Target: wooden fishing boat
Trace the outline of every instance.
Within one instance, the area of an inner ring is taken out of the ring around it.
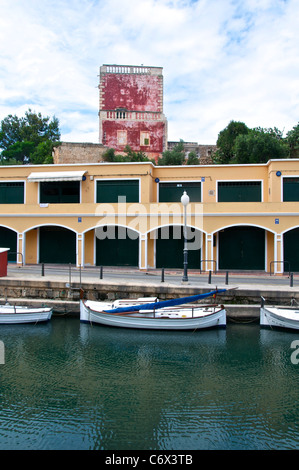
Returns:
[[[0,305],[0,324],[16,324],[33,323],[46,322],[50,320],[52,315],[53,309],[44,307],[39,308],[24,306],[16,306],[8,304]]]
[[[80,300],[80,322],[95,323],[108,326],[113,326],[125,328],[168,330],[194,330],[206,328],[222,327],[226,327],[226,313],[225,308],[221,305],[201,305],[199,304],[185,305],[205,297],[211,296],[226,291],[222,290],[203,294],[165,301],[160,301],[156,298],[150,298],[126,299],[118,300],[112,303]]]
[[[299,307],[277,306],[265,306],[265,300],[262,296],[262,300],[260,310],[260,325],[266,327],[271,327],[291,329],[299,329]]]

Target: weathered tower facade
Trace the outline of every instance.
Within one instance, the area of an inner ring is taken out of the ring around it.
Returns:
[[[100,143],[121,153],[127,145],[134,151],[141,151],[145,153],[151,158],[158,158],[167,147],[167,121],[163,113],[163,76],[161,67],[128,66],[116,65],[103,65],[100,69],[100,82],[99,86],[100,94],[99,112],[100,124]]]

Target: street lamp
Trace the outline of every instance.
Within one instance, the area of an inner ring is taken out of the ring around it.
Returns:
[[[182,282],[188,282],[188,275],[187,270],[188,262],[188,258],[187,237],[187,230],[186,217],[186,213],[187,205],[189,204],[190,200],[189,196],[187,194],[185,190],[181,198],[181,202],[184,207],[184,248],[183,252],[184,258],[184,272],[182,280]]]

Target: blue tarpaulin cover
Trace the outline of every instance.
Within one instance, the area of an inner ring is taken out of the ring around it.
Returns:
[[[191,296],[162,301],[152,303],[142,304],[135,306],[125,307],[121,307],[113,309],[107,310],[103,310],[107,313],[120,313],[136,311],[149,309],[150,310],[172,306],[180,305],[192,302],[221,293],[225,292],[227,289],[218,289],[220,290],[209,291],[211,292]]]

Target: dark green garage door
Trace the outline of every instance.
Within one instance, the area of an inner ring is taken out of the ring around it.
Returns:
[[[287,272],[290,270],[292,272],[299,272],[299,227],[284,234],[284,261],[286,261],[284,264],[284,271]]]
[[[9,248],[10,250],[7,257],[9,263],[10,262],[16,262],[17,256],[16,251],[17,253],[17,233],[11,230],[4,227],[0,227],[0,247],[3,248]]]
[[[125,197],[127,203],[135,202],[139,202],[139,180],[127,180],[123,179],[121,180],[103,180],[97,181],[96,194],[96,203],[117,203],[119,197]]]
[[[219,232],[219,269],[248,270],[265,270],[265,234],[264,230],[259,228],[246,226],[240,226],[236,227],[231,227]]]
[[[96,230],[96,266],[127,266],[138,267],[139,251],[139,238],[135,232],[122,227],[104,227],[98,233]],[[105,237],[105,231],[106,230],[107,234]]]
[[[158,235],[156,241],[156,268],[176,268],[183,269],[183,258],[184,242],[183,227],[176,227],[170,226],[158,230]],[[188,249],[188,268],[193,269],[200,269],[201,250],[199,249],[194,250]],[[188,241],[191,245],[192,240],[189,234]],[[194,229],[190,229],[194,234]]]
[[[76,234],[73,232],[64,228],[58,227],[47,226],[45,227],[40,227],[39,231],[40,235],[39,244],[39,259],[40,263],[69,264],[76,264]]]
[[[159,202],[174,202],[181,203],[181,198],[185,190],[190,198],[190,202],[201,202],[201,182],[183,182],[179,183],[169,182],[163,182],[159,184]]]

